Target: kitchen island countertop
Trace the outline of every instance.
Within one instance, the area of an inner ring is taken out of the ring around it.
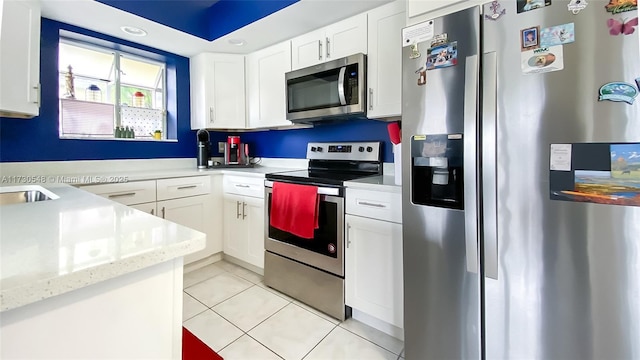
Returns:
[[[29,203],[0,206],[0,311],[6,311],[62,294],[190,254],[204,248],[206,241],[205,234],[114,202],[65,184],[42,184],[44,188],[58,195],[58,199]]]

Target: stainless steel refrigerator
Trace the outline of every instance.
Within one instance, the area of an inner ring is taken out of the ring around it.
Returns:
[[[403,100],[402,136],[405,359],[640,359],[640,169],[632,150],[640,150],[640,100],[634,101],[640,86],[640,57],[637,15],[632,1],[494,1],[413,26],[403,30]],[[611,176],[611,182],[628,186],[624,195],[607,183],[593,192],[583,186],[599,186],[600,176]]]

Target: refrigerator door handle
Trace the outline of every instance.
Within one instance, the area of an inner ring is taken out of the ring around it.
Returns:
[[[477,118],[478,96],[478,55],[466,56],[465,79],[464,108],[464,153],[463,157],[464,169],[464,195],[465,229],[466,263],[467,272],[478,273],[478,222],[477,179]]]
[[[482,180],[483,200],[483,221],[484,267],[485,276],[494,279],[498,280],[498,243],[497,220],[497,148],[497,56],[495,52],[490,52],[483,55],[483,92],[482,117],[483,121],[482,136],[482,156],[483,176]]]

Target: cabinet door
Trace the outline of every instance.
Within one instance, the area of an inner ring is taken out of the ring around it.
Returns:
[[[247,96],[249,116],[248,127],[253,128],[270,127],[291,125],[290,121],[286,120],[286,102],[285,73],[291,70],[291,40],[256,52],[247,56]]]
[[[361,311],[400,328],[403,328],[403,277],[402,254],[402,225],[394,223],[355,216],[346,214],[347,240],[345,264],[346,304]]]
[[[245,129],[245,91],[244,68],[244,56],[240,55],[205,53],[194,56],[190,60],[191,121],[191,129],[205,128],[214,129]]]
[[[39,115],[40,97],[39,71],[40,59],[40,6],[38,2],[32,1],[0,1],[0,7],[0,59],[0,108],[0,116],[4,116],[20,118],[29,118]]]
[[[359,53],[367,54],[367,14],[365,13],[344,20],[326,27],[325,40],[327,42],[326,46],[325,60],[331,60]]]
[[[246,244],[247,230],[246,225],[242,218],[242,206],[244,197],[230,194],[224,194],[223,216],[224,220],[223,228],[224,236],[224,253],[242,260],[245,260],[247,251],[247,242]]]
[[[325,29],[323,28],[297,37],[291,40],[292,64],[292,69],[294,70],[318,64],[325,60]]]
[[[130,207],[150,214],[153,215],[157,215],[156,208],[156,202],[151,202],[147,203],[133,205],[130,205]]]
[[[157,202],[157,212],[159,216],[165,219],[207,234],[207,243],[205,249],[185,256],[184,262],[188,263],[213,254],[219,251],[220,247],[220,240],[210,235],[212,232],[209,224],[211,223],[208,217],[219,216],[215,214],[211,205],[211,197],[207,195],[196,196],[162,201]]]
[[[454,4],[460,3],[469,0],[407,0],[407,13],[408,17],[414,17],[423,14],[450,6]],[[444,13],[438,15],[440,16],[444,15]]]
[[[214,96],[212,127],[214,129],[243,129],[246,127],[245,110],[245,96],[244,55],[216,55],[213,68],[215,80],[213,86]]]
[[[191,117],[191,129],[198,129],[209,128],[213,126],[214,112],[214,100],[213,96],[214,92],[214,75],[212,54],[206,53],[202,53],[190,58],[190,83]]]
[[[245,197],[243,205],[244,226],[247,230],[247,256],[245,260],[251,264],[264,269],[264,239],[265,235],[264,222],[264,200],[259,198]]]
[[[368,54],[367,63],[368,69],[367,73],[368,95],[368,105],[367,118],[379,118],[401,116],[401,110],[402,51],[401,32],[405,24],[404,0],[395,2],[372,10],[368,14]]]

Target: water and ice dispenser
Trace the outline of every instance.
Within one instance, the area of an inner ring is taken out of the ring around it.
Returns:
[[[439,135],[416,135],[411,138],[411,200],[415,204],[442,207],[463,210],[463,134],[441,134]]]

